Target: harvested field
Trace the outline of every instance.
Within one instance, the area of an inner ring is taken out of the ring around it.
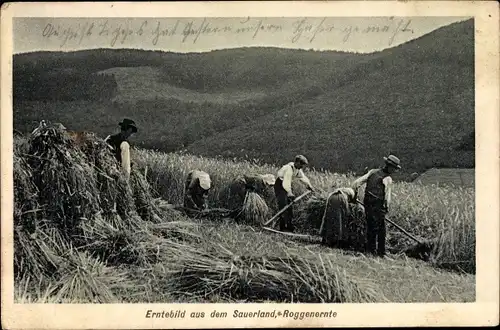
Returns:
[[[394,199],[388,217],[420,239],[427,239],[440,242],[430,259],[431,263],[438,267],[452,268],[461,272],[475,273],[475,227],[475,192],[473,188],[437,186],[433,185],[429,186],[403,182],[397,182],[394,188]],[[155,196],[167,199],[173,203],[179,203],[182,199],[182,180],[177,179],[184,177],[190,168],[201,168],[211,175],[213,186],[209,199],[210,207],[229,207],[227,200],[229,188],[237,178],[249,173],[276,173],[279,167],[255,162],[237,162],[172,153],[168,154],[145,150],[136,150],[135,154],[137,165],[148,169],[148,180],[155,192]],[[314,171],[306,171],[315,187],[319,188],[319,192],[298,202],[294,207],[295,222],[301,234],[317,233],[326,193],[337,187],[348,187],[355,178],[351,175]],[[388,249],[396,253],[404,250],[415,243],[388,223],[387,225],[388,234],[387,239]],[[272,188],[264,199],[274,215],[278,210]],[[300,181],[293,181],[292,188],[297,197],[307,190]],[[360,189],[360,199],[363,195],[363,189]]]
[[[213,179],[215,190],[211,198],[211,207],[221,207],[225,189],[245,170],[252,168],[258,173],[273,173],[274,168],[253,166],[185,156],[156,154],[133,149],[135,161],[130,181],[125,181],[103,139],[88,134],[83,142],[74,140],[58,126],[48,124],[24,140],[17,140],[14,154],[15,202],[14,226],[15,298],[16,302],[76,302],[80,303],[151,302],[405,302],[449,301],[462,302],[475,301],[475,276],[436,268],[440,263],[464,257],[462,238],[469,238],[470,231],[448,236],[436,232],[435,236],[442,239],[442,248],[430,264],[396,254],[387,259],[369,258],[360,253],[332,249],[263,231],[253,222],[237,224],[233,219],[189,219],[181,212],[167,206],[181,202],[184,174],[194,167],[206,169]],[[316,226],[314,213],[321,209],[321,197],[298,204],[296,218],[304,232],[307,225]],[[455,213],[454,222],[434,224],[438,228],[450,224],[455,231],[466,225],[468,213]],[[265,196],[261,199],[274,212],[274,203]],[[316,183],[327,175],[319,173],[311,176]],[[264,213],[248,212],[257,215],[254,219],[265,218]],[[173,179],[163,187],[162,177]],[[233,164],[236,171],[224,173]],[[294,184],[298,195],[303,187]],[[397,195],[407,186],[398,186]],[[431,215],[430,205],[425,214]],[[464,196],[458,193],[452,197]],[[396,210],[405,206],[397,205]]]
[[[475,169],[455,168],[434,168],[429,170],[428,170],[416,178],[414,182],[425,185],[432,185],[464,187],[469,187],[473,188],[475,185]]]

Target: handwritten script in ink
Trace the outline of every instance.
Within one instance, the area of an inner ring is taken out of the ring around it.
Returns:
[[[41,33],[44,38],[57,40],[61,48],[67,45],[81,45],[84,40],[93,42],[111,47],[125,45],[132,40],[138,40],[145,45],[149,43],[154,46],[161,45],[177,40],[182,43],[196,43],[203,38],[214,36],[246,35],[250,40],[257,40],[265,35],[274,35],[277,40],[288,40],[293,43],[304,42],[312,44],[321,36],[327,35],[329,41],[337,41],[345,43],[351,38],[373,34],[383,34],[387,36],[387,45],[391,46],[398,34],[413,34],[411,19],[400,19],[390,17],[385,23],[362,26],[337,24],[333,18],[317,20],[302,18],[286,23],[268,23],[265,18],[246,18],[230,24],[217,22],[215,19],[205,18],[196,21],[192,20],[179,19],[168,24],[159,20],[152,20],[146,19],[132,27],[130,23],[112,23],[108,20],[92,21],[82,24],[67,24],[47,23]]]

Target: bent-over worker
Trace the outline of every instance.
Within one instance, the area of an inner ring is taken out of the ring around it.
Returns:
[[[309,190],[314,190],[308,177],[303,172],[303,168],[308,165],[308,161],[306,157],[302,155],[297,155],[294,162],[291,162],[281,167],[277,174],[277,178],[274,187],[277,203],[280,210],[285,207],[295,199],[295,197],[292,191],[292,180],[296,178],[304,182]],[[294,227],[292,223],[293,215],[293,210],[290,206],[280,217],[279,227],[281,231],[287,231],[294,232]]]
[[[246,197],[249,192],[258,193],[265,201],[272,191],[270,189],[275,183],[276,179],[273,174],[245,174],[236,178],[229,187],[228,193],[228,197],[226,201],[226,206],[234,212],[232,214],[238,222]]]
[[[111,147],[114,153],[115,158],[119,163],[127,179],[129,180],[131,169],[130,144],[128,140],[130,136],[138,131],[138,130],[134,121],[129,119],[125,118],[119,125],[121,129],[119,133],[112,135],[108,136],[105,140]]]
[[[261,194],[266,188],[275,184],[276,180],[275,176],[271,174],[266,174],[262,175],[260,174],[256,175],[255,174],[251,175],[245,175],[240,179],[245,186],[245,190],[255,192]]]
[[[350,208],[350,203],[354,203],[356,199],[355,191],[350,188],[337,188],[331,193],[329,195],[322,220],[320,231],[320,236],[322,236],[322,243],[332,247],[343,247],[343,242],[347,240],[349,232],[348,233],[348,228],[351,215]]]
[[[194,170],[188,173],[185,183],[184,202],[184,207],[189,209],[200,210],[204,210],[207,208],[207,204],[208,194],[211,187],[211,181],[210,177],[206,172],[198,170]]]
[[[400,169],[400,161],[395,155],[390,155],[384,158],[385,164],[382,168],[372,169],[367,173],[353,182],[352,187],[355,191],[357,197],[357,191],[362,184],[366,184],[363,203],[365,208],[367,227],[367,233],[366,248],[367,252],[383,257],[386,252],[385,246],[386,240],[386,232],[385,217],[388,211],[391,201],[392,181],[391,174]]]

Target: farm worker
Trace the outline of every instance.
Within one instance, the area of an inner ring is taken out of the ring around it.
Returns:
[[[270,188],[275,184],[276,178],[273,174],[245,174],[236,178],[229,187],[228,193],[228,197],[226,201],[226,206],[233,211],[232,215],[237,219],[241,213],[243,207],[248,193],[252,192],[261,196],[265,200],[268,196],[269,198]]]
[[[320,229],[320,236],[322,236],[322,243],[332,247],[342,247],[342,243],[348,239],[348,223],[351,216],[350,207],[350,203],[355,203],[356,197],[355,191],[351,188],[338,188],[329,194],[325,208]]]
[[[120,132],[114,135],[108,136],[105,140],[111,147],[114,153],[115,157],[120,164],[123,171],[127,179],[130,177],[131,168],[130,145],[128,138],[133,134],[137,132],[138,130],[134,121],[126,118],[118,124],[121,128]]]
[[[303,172],[302,168],[308,165],[308,161],[306,157],[302,155],[297,155],[294,162],[288,163],[279,169],[274,187],[277,203],[280,210],[285,207],[294,200],[295,197],[292,191],[291,183],[294,178],[297,178],[307,185],[308,190],[314,190],[309,179]],[[292,207],[289,207],[280,217],[280,231],[287,231],[294,232],[294,227],[292,223],[293,213]]]
[[[262,195],[266,192],[266,188],[274,185],[276,181],[275,175],[271,174],[247,174],[239,177],[232,183],[230,187],[229,194],[230,204],[233,205],[240,204],[239,201],[243,201],[247,192],[254,192]]]
[[[245,175],[240,179],[245,186],[245,190],[254,192],[258,193],[262,193],[266,188],[275,184],[276,180],[275,176],[271,174],[265,174],[263,175],[259,174],[257,175]]]
[[[206,172],[198,170],[194,170],[189,172],[185,182],[184,203],[184,207],[190,209],[201,210],[205,210],[207,207],[207,203],[208,193],[211,187],[211,181],[210,177]]]
[[[385,164],[382,168],[372,169],[367,173],[353,182],[352,187],[355,191],[356,197],[359,188],[362,184],[366,184],[363,203],[365,208],[367,227],[367,240],[366,244],[367,252],[374,254],[376,252],[381,257],[385,256],[385,245],[386,235],[385,216],[388,211],[391,201],[392,179],[391,174],[400,169],[400,161],[395,155],[384,156]]]

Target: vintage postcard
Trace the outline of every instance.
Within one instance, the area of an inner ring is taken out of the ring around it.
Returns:
[[[86,3],[7,3],[1,9],[1,150],[2,326],[7,329],[74,329],[168,328],[441,326],[496,325],[499,321],[499,15],[497,2],[438,1],[244,2]]]

